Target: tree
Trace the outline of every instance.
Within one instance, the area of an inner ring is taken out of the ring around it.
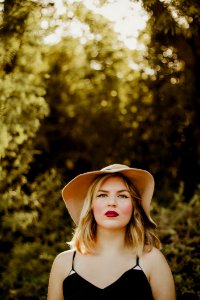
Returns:
[[[153,96],[153,100],[146,123],[151,128],[148,140],[150,155],[154,160],[155,165],[157,159],[163,163],[157,166],[158,177],[167,176],[169,180],[164,190],[164,196],[171,187],[174,191],[174,186],[169,183],[174,182],[176,188],[180,181],[184,182],[184,195],[187,201],[193,195],[200,180],[199,175],[199,125],[199,113],[200,95],[198,85],[200,77],[200,9],[198,1],[178,1],[171,3],[156,1],[143,1],[144,8],[149,12],[150,17],[148,26],[151,38],[148,47],[148,52],[147,59],[154,73],[146,82]]]
[[[83,42],[78,38],[67,36],[51,48],[48,55],[48,60],[50,64],[49,77],[47,84],[47,99],[51,112],[43,124],[38,137],[38,146],[43,154],[36,157],[37,161],[42,163],[44,169],[50,160],[53,166],[59,166],[66,176],[71,176],[75,173],[92,168],[98,167],[116,160],[127,161],[127,152],[131,151],[135,142],[133,138],[139,117],[136,121],[136,102],[138,103],[138,92],[143,89],[137,87],[140,73],[133,70],[130,65],[137,57],[118,40],[117,34],[112,31],[112,27],[107,20],[101,16],[95,14],[80,4],[74,7],[73,14],[73,21],[78,20],[82,22],[87,29],[86,33],[82,37]]]
[[[1,175],[0,182],[0,188],[1,200],[0,204],[1,226],[0,234],[1,240],[0,261],[1,259],[0,270],[2,275],[1,286],[1,296],[4,299],[16,299],[15,287],[13,286],[16,278],[17,270],[15,268],[11,277],[7,278],[8,264],[12,267],[16,267],[13,263],[17,250],[25,248],[24,243],[24,239],[26,229],[31,227],[32,223],[36,222],[38,215],[36,203],[30,203],[26,176],[29,170],[35,151],[33,144],[34,139],[37,134],[42,119],[48,115],[49,111],[48,106],[44,98],[45,94],[45,88],[43,79],[46,67],[43,61],[43,51],[41,45],[41,38],[38,34],[37,22],[35,22],[38,18],[38,5],[31,1],[3,1],[1,4],[1,22],[0,37],[1,43],[0,47],[2,55],[1,58],[1,69],[0,88],[1,94],[0,107],[1,111],[0,152],[1,160],[0,171]]]

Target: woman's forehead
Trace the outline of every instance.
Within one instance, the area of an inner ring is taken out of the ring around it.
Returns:
[[[115,186],[116,187],[122,187],[126,189],[127,189],[127,184],[124,179],[125,178],[120,177],[122,176],[116,175],[111,175],[113,176],[109,176],[109,177],[104,179],[99,188],[99,189],[103,187]]]

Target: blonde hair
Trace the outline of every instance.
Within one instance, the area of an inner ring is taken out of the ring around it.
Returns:
[[[141,199],[139,194],[132,182],[127,178],[120,173],[113,173],[111,174],[107,174],[99,175],[93,182],[89,188],[86,197],[84,201],[83,207],[80,215],[79,222],[74,231],[72,239],[68,244],[72,249],[74,248],[83,253],[93,253],[94,251],[96,240],[96,232],[97,224],[94,218],[92,208],[92,203],[95,195],[101,185],[106,179],[114,176],[122,178],[128,189],[130,193],[133,203],[133,212],[130,220],[126,227],[125,240],[125,245],[133,250],[137,255],[141,255],[146,248],[149,252],[153,247],[160,248],[161,244],[159,239],[156,234],[156,230],[157,226],[147,215],[144,210],[141,204]]]

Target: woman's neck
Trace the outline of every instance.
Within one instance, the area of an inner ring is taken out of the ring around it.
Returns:
[[[127,248],[125,244],[125,231],[123,230],[110,230],[102,228],[98,228],[96,237],[96,241],[95,252],[99,252],[104,253],[102,252],[108,253],[124,252],[125,248],[126,250]]]

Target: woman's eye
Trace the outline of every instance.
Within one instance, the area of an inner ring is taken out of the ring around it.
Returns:
[[[120,194],[119,197],[122,198],[128,198],[128,196],[124,194]]]
[[[98,194],[97,196],[98,198],[102,198],[106,197],[106,194],[100,193],[102,194]]]

